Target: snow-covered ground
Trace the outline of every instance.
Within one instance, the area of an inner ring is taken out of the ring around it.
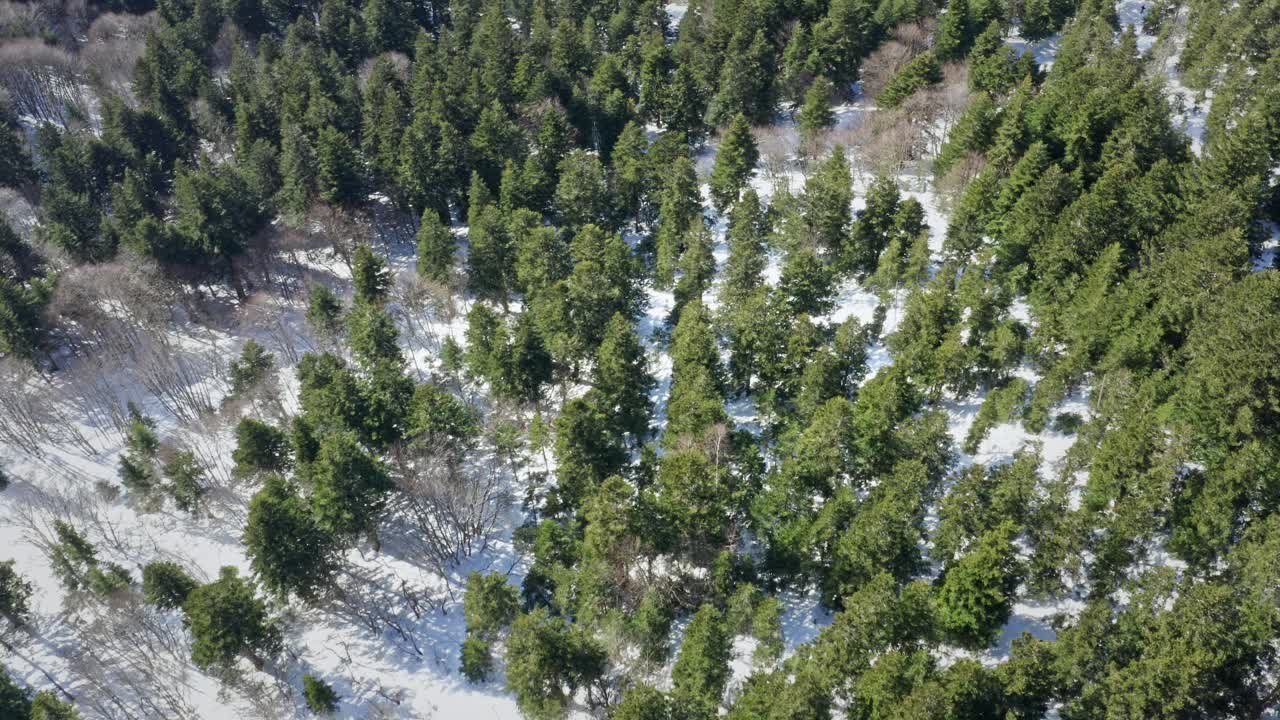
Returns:
[[[339,717],[432,718],[519,718],[519,714],[499,675],[483,685],[466,681],[458,671],[458,652],[465,630],[461,606],[463,580],[471,570],[503,571],[518,585],[528,564],[514,546],[511,534],[525,518],[514,502],[483,551],[441,574],[415,558],[409,540],[391,531],[380,554],[350,550],[347,559],[356,572],[343,585],[364,609],[378,608],[387,615],[379,632],[370,631],[353,611],[302,610],[286,616],[286,673],[278,678],[243,670],[269,688],[279,681],[291,692],[274,696],[276,714],[264,713],[246,698],[243,684],[226,693],[218,680],[189,667],[177,690],[195,718],[292,717],[303,713],[297,699],[304,671],[331,681],[342,698]],[[249,488],[230,488],[240,494],[216,505],[207,517],[191,518],[173,513],[143,514],[98,495],[94,484],[116,485],[115,468],[123,449],[119,434],[69,406],[64,409],[76,429],[95,444],[93,452],[67,444],[45,448],[44,457],[32,458],[11,447],[0,448],[0,462],[16,481],[0,498],[0,546],[35,583],[39,636],[6,662],[26,684],[47,687],[46,673],[66,683],[82,649],[76,631],[94,619],[92,611],[63,607],[62,592],[25,509],[38,505],[83,523],[104,559],[123,563],[137,576],[144,563],[162,558],[181,562],[202,579],[214,578],[222,565],[249,570],[239,536]],[[1074,438],[1048,430],[1034,435],[1014,421],[993,428],[974,456],[958,456],[959,465],[1003,463],[1029,444],[1039,446],[1045,477],[1056,474]],[[637,324],[658,382],[653,394],[658,429],[665,424],[665,401],[671,383],[671,363],[666,351],[667,320],[674,303],[671,292],[649,290],[647,309]],[[1081,601],[1073,597],[1058,603],[1019,602],[995,647],[976,656],[991,664],[1006,658],[1011,641],[1025,632],[1051,639],[1051,616],[1079,612]],[[411,365],[425,376],[439,368],[439,344],[446,336],[462,342],[464,307],[451,318],[433,318],[425,338],[401,327]],[[783,596],[786,653],[813,639],[832,618],[813,594]],[[171,330],[174,343],[222,362],[237,353],[248,335],[233,329],[211,331],[180,323]],[[231,422],[214,432],[185,426],[154,401],[143,408],[160,420],[160,437],[203,443],[210,454],[228,458],[234,445]],[[829,322],[855,317],[867,323],[881,300],[852,281],[841,286]],[[985,397],[946,398],[950,434],[959,448]],[[947,218],[931,189],[905,191],[924,206],[934,254],[940,254]],[[1156,39],[1142,33],[1143,2],[1122,0],[1117,7],[1123,25],[1139,28],[1139,49],[1150,52]],[[1031,45],[1014,35],[1009,44],[1034,53],[1038,63],[1051,65],[1059,45],[1057,36]],[[1206,105],[1183,110],[1182,122],[1197,151],[1202,143]],[[734,684],[751,674],[753,642],[741,637],[735,642]],[[835,109],[840,127],[856,126],[875,108],[862,99]],[[718,266],[727,260],[726,222],[709,209]],[[349,280],[341,263],[317,261],[313,269],[341,288]],[[729,408],[737,425],[751,428],[757,418],[749,401],[734,401]],[[413,273],[409,247],[398,246],[388,256],[400,276]],[[1191,97],[1176,79],[1176,55],[1163,60],[1171,95]],[[778,185],[762,171],[751,181],[763,200],[769,201]],[[904,295],[898,292],[888,310],[885,332],[892,332],[900,319]],[[892,362],[891,354],[879,343],[871,354],[872,374]],[[1088,417],[1087,397],[1076,395],[1060,409]],[[296,397],[296,379],[283,372],[287,405]],[[715,156],[713,145],[699,160],[700,174],[708,172]],[[854,185],[859,208],[870,177],[858,176]],[[766,277],[770,283],[778,282],[780,257],[773,256]],[[673,26],[678,25],[687,5],[667,5]],[[301,327],[301,306],[287,307],[290,325]],[[1269,241],[1262,264],[1271,265],[1280,238]],[[784,178],[796,192],[803,186],[803,175],[795,171]],[[510,479],[513,494],[527,481],[527,471]],[[132,397],[145,397],[145,390],[132,386],[121,391]],[[903,188],[916,187],[916,176],[902,176]],[[717,289],[706,300],[713,309],[719,304]],[[529,470],[543,470],[540,459],[531,459]],[[1033,382],[1036,376],[1025,367],[1020,375]],[[959,651],[946,650],[943,659],[961,656]],[[176,627],[176,613],[165,621]]]

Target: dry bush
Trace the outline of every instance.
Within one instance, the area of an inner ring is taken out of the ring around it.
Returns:
[[[948,211],[970,182],[982,172],[987,163],[983,155],[976,153],[969,153],[954,164],[952,168],[944,175],[936,179],[934,184],[941,209]]]
[[[201,716],[192,701],[191,683],[186,679],[193,673],[188,635],[174,614],[146,605],[136,596],[109,607],[94,607],[79,629],[80,648],[68,660],[69,669],[76,679],[76,704],[96,717],[124,720],[147,718],[197,719]]]
[[[752,132],[756,140],[765,177],[775,184],[786,179],[799,149],[799,138],[794,129],[776,126],[754,127]]]
[[[862,63],[861,78],[863,90],[870,97],[876,97],[890,81],[916,54],[911,47],[896,40],[890,40],[884,43]]]
[[[389,60],[401,81],[407,83],[410,77],[411,61],[403,53],[392,51],[387,51],[376,57],[364,59],[359,68],[357,77],[360,89],[364,91],[373,67],[377,62],[385,58]]]
[[[5,389],[0,395],[0,444],[33,458],[44,457],[46,446],[61,446],[76,449],[88,455],[96,454],[97,449],[72,420],[65,404],[56,401],[56,393],[48,378],[41,375],[30,363],[18,358],[8,357],[0,359],[0,381]]]
[[[507,487],[507,477],[495,458],[480,458],[477,453],[467,453],[450,439],[420,439],[397,449],[394,460],[395,478],[399,491],[398,512],[413,525],[426,562],[441,573],[484,547],[511,501]]]
[[[98,17],[88,29],[85,42],[80,51],[80,57],[96,89],[103,95],[116,95],[132,99],[132,82],[135,66],[144,53],[147,35],[158,23],[158,17],[154,12],[141,16],[125,14],[107,13]]]
[[[49,17],[40,5],[26,2],[13,2],[9,0],[3,0],[0,4],[0,40],[19,38],[38,38],[43,34],[52,30],[52,26]]]
[[[39,122],[50,122],[65,126],[74,117],[87,117],[88,103],[81,90],[82,66],[78,59],[64,50],[47,45],[37,40],[23,39],[0,46],[0,87],[7,91],[18,114],[31,116]]]
[[[922,52],[930,46],[935,30],[936,20],[932,17],[927,17],[915,22],[901,24],[894,28],[893,35],[896,41],[908,47],[913,55]]]

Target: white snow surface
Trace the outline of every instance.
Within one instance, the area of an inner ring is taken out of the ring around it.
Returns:
[[[460,606],[465,578],[471,570],[499,571],[518,585],[529,563],[513,546],[512,532],[525,518],[515,502],[484,549],[442,575],[415,556],[408,535],[390,528],[379,554],[364,546],[346,554],[361,579],[348,578],[343,588],[373,605],[379,600],[403,633],[370,631],[352,615],[331,608],[284,612],[285,652],[274,673],[255,672],[246,662],[240,670],[249,680],[290,689],[273,712],[254,711],[240,683],[226,690],[218,679],[186,665],[177,690],[195,718],[302,717],[300,690],[303,672],[314,674],[333,684],[341,698],[338,718],[519,718],[501,672],[482,685],[469,682],[458,673],[458,651],[466,631]],[[163,558],[180,562],[202,580],[213,579],[223,565],[250,571],[239,536],[251,488],[232,485],[206,516],[193,518],[179,513],[138,514],[123,502],[95,494],[95,483],[116,484],[116,464],[124,448],[119,434],[69,405],[61,408],[78,431],[93,441],[93,452],[64,443],[43,448],[43,457],[32,457],[13,447],[0,447],[0,463],[15,481],[0,497],[0,547],[34,583],[38,635],[6,662],[22,682],[38,688],[51,687],[45,673],[65,684],[72,681],[71,665],[83,649],[77,632],[94,612],[67,606],[38,537],[23,519],[25,509],[39,502],[81,522],[103,559],[122,563],[137,577],[145,563]],[[958,455],[959,464],[1004,462],[1026,446],[1039,445],[1044,476],[1056,474],[1074,438],[1047,430],[1034,435],[1015,422],[995,426],[974,456]],[[992,665],[1007,657],[1011,641],[1025,632],[1052,639],[1051,616],[1076,614],[1083,604],[1072,598],[1053,605],[1019,601],[996,646],[977,655],[947,648],[939,654],[944,661],[967,655]],[[671,292],[648,290],[648,308],[638,321],[655,377],[656,428],[666,424],[665,400],[671,384],[671,361],[665,350],[666,321],[674,302]],[[153,400],[143,408],[159,420],[160,437],[201,444],[226,466],[233,446],[234,417],[214,431],[185,424]],[[236,354],[249,335],[233,330],[210,330],[177,321],[168,331],[175,346],[211,358],[220,366]],[[439,367],[439,344],[447,335],[462,343],[465,307],[450,319],[431,318],[428,336],[419,341],[401,324],[402,341],[411,366],[425,377]],[[786,654],[812,639],[832,618],[812,593],[783,595]],[[825,321],[870,320],[879,298],[849,281],[840,288],[836,307]],[[925,207],[933,251],[939,254],[947,219],[931,189],[920,189],[917,176],[902,176],[899,185]],[[984,397],[946,398],[950,433],[958,449]],[[753,640],[736,639],[733,685],[751,675]],[[346,293],[349,285],[346,269],[332,258],[319,258],[312,268]],[[1038,63],[1051,65],[1057,49],[1057,37],[1030,46],[1014,34],[1009,43],[1035,53]],[[710,208],[717,266],[727,261],[726,224]],[[732,400],[729,408],[735,424],[759,430],[750,401]],[[842,126],[851,125],[875,109],[863,100],[835,109]],[[412,274],[411,248],[396,245],[388,254],[397,275]],[[1188,110],[1183,119],[1196,148],[1202,140],[1205,109]],[[1141,28],[1140,0],[1119,2],[1121,22]],[[530,458],[529,468],[509,480],[517,499],[532,470],[547,470],[540,458]],[[900,319],[905,295],[897,292],[889,309],[884,333],[892,332]],[[763,200],[771,198],[777,184],[761,170],[751,181]],[[1089,417],[1088,398],[1078,394],[1058,409]],[[880,342],[871,353],[872,374],[893,361]],[[124,373],[121,395],[145,400],[148,394]],[[283,394],[291,410],[296,398],[296,380],[286,369]],[[300,329],[302,307],[296,302],[287,308],[288,324]],[[855,209],[860,207],[870,177],[855,179]],[[766,274],[767,282],[777,283],[780,258],[774,256]],[[1185,95],[1169,59],[1170,92]],[[688,5],[666,5],[674,27]],[[794,191],[802,187],[804,177],[797,171],[784,178]],[[698,163],[705,174],[714,156],[712,144]],[[1155,39],[1139,33],[1140,49],[1149,51]],[[405,599],[406,589],[422,601],[417,611]],[[712,309],[719,307],[718,287],[706,299]],[[48,393],[48,388],[31,385],[17,392]],[[1268,265],[1280,239],[1267,243]],[[180,616],[174,611],[165,621],[177,628]],[[1028,367],[1019,373],[1031,382],[1037,379]],[[1013,315],[1026,317],[1026,306],[1014,306]]]

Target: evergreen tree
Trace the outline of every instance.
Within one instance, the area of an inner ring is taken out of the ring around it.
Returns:
[[[742,188],[754,172],[759,155],[746,115],[738,114],[733,120],[723,137],[716,156],[715,166],[709,181],[710,193],[717,210],[722,212],[728,207],[735,203]]]
[[[363,183],[361,164],[356,152],[349,139],[333,126],[326,126],[320,130],[316,143],[316,173],[315,180],[317,195],[324,201],[331,204],[347,206],[354,205],[362,199]]]
[[[317,457],[309,471],[312,484],[312,505],[317,523],[327,532],[343,535],[363,532],[375,539],[378,523],[392,485],[379,461],[371,456],[361,447],[352,433],[335,432],[327,435],[321,440]]]
[[[277,475],[270,475],[251,501],[243,539],[255,575],[267,589],[281,596],[295,595],[307,601],[315,600],[330,584],[337,567],[337,550],[333,535],[317,523],[308,504],[288,481]]]
[[[262,382],[274,367],[274,356],[253,339],[249,339],[242,348],[240,357],[230,364],[228,370],[232,395],[239,395],[252,389]]]
[[[147,602],[161,608],[168,609],[180,608],[190,594],[198,585],[181,566],[172,562],[158,561],[147,564],[143,570],[143,591]]]
[[[311,712],[318,715],[330,714],[336,711],[340,697],[328,683],[310,674],[303,674],[303,692],[305,703]]]
[[[769,231],[767,212],[761,205],[758,194],[749,186],[731,210],[726,234],[729,256],[724,269],[724,283],[721,295],[731,306],[735,299],[743,298],[762,285],[764,269],[768,266],[765,241]]]
[[[464,612],[468,633],[484,638],[495,638],[498,633],[511,625],[519,611],[517,594],[515,588],[507,582],[506,577],[496,573],[484,574],[473,572],[467,579],[466,593],[464,597]]]
[[[935,42],[935,48],[939,58],[944,61],[961,60],[967,53],[972,40],[970,32],[971,23],[968,0],[951,0],[946,7],[946,12],[941,14],[938,21]]]
[[[877,104],[880,108],[891,109],[895,108],[917,91],[942,80],[942,68],[933,52],[925,51],[914,58],[900,69],[886,85],[877,98]]]
[[[672,670],[672,677],[675,693],[681,702],[713,709],[718,707],[729,676],[729,664],[732,648],[732,639],[725,626],[723,615],[713,605],[704,604],[695,613],[686,631],[679,655]]]
[[[341,319],[342,309],[340,301],[330,288],[324,285],[317,283],[310,286],[308,305],[306,313],[306,320],[312,331],[322,338],[335,339],[340,335],[343,323]]]
[[[352,259],[352,282],[356,303],[382,305],[392,285],[392,279],[384,258],[374,254],[371,247],[366,244],[357,244]]]
[[[239,576],[236,568],[228,566],[221,569],[218,580],[192,589],[183,605],[184,623],[192,635],[192,660],[202,669],[231,666],[239,656],[248,657],[259,668],[265,664],[266,657],[274,653],[280,646],[279,632],[268,617],[265,604],[255,596],[253,587]]]
[[[592,682],[603,674],[606,660],[605,651],[582,628],[571,626],[562,618],[550,616],[543,607],[519,617],[513,625],[507,644],[507,686],[515,695],[522,712],[530,718],[553,718],[562,716],[577,689]]]
[[[831,107],[834,88],[830,81],[824,76],[818,76],[808,87],[803,96],[803,102],[798,112],[797,120],[803,145],[814,146],[823,132],[834,125],[835,119]]]
[[[558,215],[567,227],[576,228],[590,223],[602,227],[611,227],[614,213],[604,168],[597,155],[581,150],[575,150],[562,160],[559,167],[560,180],[556,187],[553,203]]]
[[[981,648],[992,641],[1011,613],[1019,578],[1014,540],[1016,529],[1012,523],[1007,521],[980,537],[972,549],[946,569],[938,593],[938,620],[945,632],[965,647]]]
[[[802,203],[804,211],[803,219],[811,241],[829,252],[839,254],[843,249],[851,221],[852,183],[851,171],[843,147],[837,146],[830,155],[806,181]]]
[[[32,584],[15,570],[15,560],[0,561],[0,618],[7,620],[10,629],[25,627],[30,618],[30,612],[29,601],[33,591]]]
[[[630,321],[622,314],[616,312],[609,321],[599,348],[594,369],[593,385],[599,392],[605,408],[612,417],[611,426],[619,433],[627,433],[635,444],[642,442],[648,434],[651,409],[649,394],[655,383],[647,368],[647,358]]]
[[[710,103],[707,113],[708,125],[721,126],[738,116],[743,116],[749,122],[765,123],[771,120],[776,102],[774,88],[774,68],[775,52],[767,40],[763,30],[756,30],[753,35],[739,31],[730,42],[720,74],[719,90]]]
[[[681,155],[667,171],[661,191],[657,233],[655,238],[656,254],[656,279],[659,287],[669,287],[674,277],[676,267],[684,249],[684,240],[689,230],[701,221],[700,194],[695,170],[691,159],[686,155]]]

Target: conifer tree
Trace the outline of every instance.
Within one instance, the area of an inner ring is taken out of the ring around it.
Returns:
[[[455,239],[449,228],[443,224],[435,211],[428,209],[423,212],[416,238],[417,250],[417,260],[416,265],[419,276],[437,282],[447,282],[452,272],[456,245]]]
[[[769,230],[767,212],[761,205],[758,194],[753,188],[748,187],[731,210],[726,234],[729,256],[724,269],[724,284],[721,292],[728,305],[743,297],[762,285],[764,271],[767,265],[766,240]]]
[[[852,186],[851,170],[843,147],[837,146],[806,182],[802,202],[804,210],[804,219],[811,241],[829,252],[838,254],[843,250],[848,234],[851,220]]]
[[[267,657],[280,647],[279,631],[269,619],[264,602],[256,597],[253,586],[240,577],[236,568],[228,566],[222,568],[216,581],[197,587],[191,591],[183,605],[184,623],[192,635],[192,659],[199,668],[230,667],[239,656],[249,657],[258,668],[263,666]]]
[[[251,501],[243,539],[255,576],[270,591],[282,597],[292,594],[308,602],[316,599],[329,585],[337,568],[337,549],[334,536],[318,524],[307,502],[289,482],[277,475],[270,475]]]
[[[978,648],[987,646],[1009,617],[1019,579],[1019,573],[1013,541],[1016,534],[1015,526],[1007,521],[980,537],[971,550],[945,570],[937,598],[939,623],[950,636],[966,647]]]
[[[376,541],[377,525],[393,486],[380,462],[361,448],[353,433],[347,432],[333,432],[321,439],[317,456],[309,472],[313,486],[311,500],[316,520],[321,528],[337,535],[364,533]]]
[[[937,26],[935,46],[939,59],[944,61],[959,60],[967,54],[972,38],[970,31],[969,0],[951,0],[946,7],[946,11],[940,15]]]
[[[320,130],[316,143],[316,173],[315,182],[318,196],[328,204],[349,206],[360,201],[363,188],[363,174],[359,159],[349,139],[333,126],[326,126]]]
[[[318,715],[332,714],[337,709],[340,698],[330,685],[318,678],[310,674],[303,674],[303,689],[304,699],[309,710]]]
[[[739,113],[733,120],[723,137],[716,156],[715,166],[709,181],[710,193],[717,210],[722,212],[736,201],[743,186],[754,172],[759,155],[747,117]]]
[[[599,348],[594,368],[593,385],[600,393],[604,406],[612,419],[612,425],[618,433],[629,433],[632,443],[638,445],[648,435],[651,406],[649,394],[655,383],[648,370],[644,351],[630,321],[620,313],[615,313],[609,322]]]
[[[163,609],[181,608],[188,596],[198,585],[181,566],[172,562],[158,561],[147,564],[143,570],[143,591],[147,602]]]
[[[933,52],[925,51],[914,58],[900,69],[883,89],[877,98],[878,107],[888,109],[895,108],[917,91],[942,80],[942,68]]]
[[[356,303],[379,304],[384,302],[392,284],[392,279],[384,258],[374,254],[369,245],[361,243],[356,246],[352,260],[352,281]]]
[[[804,93],[803,102],[798,112],[798,124],[802,141],[805,146],[812,146],[816,144],[821,134],[834,124],[834,115],[831,109],[831,105],[834,88],[829,80],[824,76],[819,76],[813,80]]]
[[[684,241],[690,229],[701,222],[700,194],[692,160],[683,154],[667,172],[661,191],[657,234],[655,239],[656,253],[656,280],[659,287],[669,287],[684,249]]]
[[[718,707],[729,676],[729,662],[731,655],[731,638],[725,626],[723,615],[713,605],[704,604],[696,612],[688,627],[677,659],[671,673],[676,696],[683,702],[702,706],[713,710]]]
[[[741,114],[749,122],[765,123],[772,119],[775,104],[774,81],[774,67],[775,52],[768,42],[763,30],[756,30],[753,35],[739,30],[730,42],[720,74],[719,91],[711,101],[707,113],[708,125],[721,126]]]

